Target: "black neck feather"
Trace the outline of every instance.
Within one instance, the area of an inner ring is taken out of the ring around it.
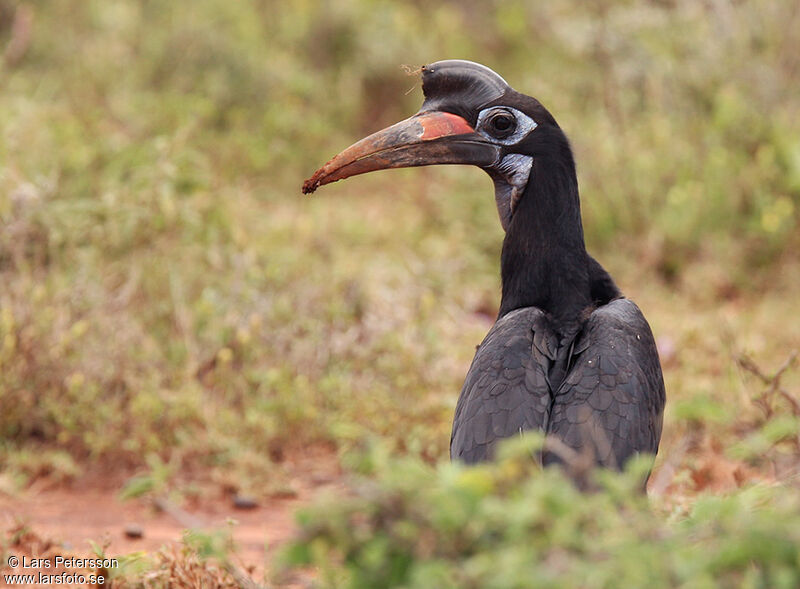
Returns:
[[[585,310],[592,305],[590,270],[590,259],[585,249],[575,166],[568,145],[564,145],[556,157],[541,156],[535,157],[527,187],[511,219],[503,245],[501,261],[502,287],[501,316],[517,308],[535,306],[548,313],[556,328],[563,333],[582,322]]]

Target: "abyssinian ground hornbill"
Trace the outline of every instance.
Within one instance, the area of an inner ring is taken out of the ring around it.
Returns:
[[[501,76],[483,65],[461,60],[446,60],[422,67],[423,106],[417,114],[359,141],[329,161],[303,185],[306,194],[325,184],[373,170],[440,164],[473,164],[485,170],[494,181],[496,206],[505,235],[501,258],[502,296],[498,319],[476,352],[457,405],[451,439],[451,458],[473,463],[490,459],[498,441],[530,429],[547,433],[543,464],[562,463],[579,479],[587,464],[620,469],[630,457],[641,453],[656,454],[660,440],[665,391],[657,350],[649,325],[637,306],[623,296],[608,273],[585,250],[575,165],[569,142],[549,111],[535,99],[514,91]]]

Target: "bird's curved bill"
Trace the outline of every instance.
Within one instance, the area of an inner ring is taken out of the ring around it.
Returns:
[[[367,137],[349,147],[329,161],[304,183],[302,189],[305,194],[314,192],[318,187],[352,176],[382,169],[444,164],[469,164],[485,167],[493,165],[499,157],[499,149],[484,138],[463,118],[451,113],[436,111],[422,112]]]

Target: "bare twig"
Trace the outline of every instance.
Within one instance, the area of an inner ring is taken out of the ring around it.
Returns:
[[[161,511],[169,515],[185,528],[198,530],[206,527],[206,524],[200,519],[179,507],[165,498],[157,497],[153,501],[154,506]],[[258,584],[254,581],[241,569],[234,564],[226,557],[221,564],[225,569],[243,589],[266,589],[266,586]]]
[[[185,528],[190,529],[201,529],[206,526],[203,521],[164,498],[158,497],[153,499],[153,505],[159,510],[169,515]]]
[[[244,589],[268,589],[267,585],[262,585],[252,580],[249,576],[236,566],[229,562],[225,562],[223,566],[227,572],[233,576],[236,582]]]
[[[771,416],[773,412],[770,402],[771,398],[777,393],[789,403],[792,409],[793,415],[800,416],[800,401],[785,389],[780,386],[781,380],[784,375],[796,362],[798,355],[798,351],[794,349],[787,358],[772,376],[766,375],[758,365],[749,357],[743,354],[736,356],[736,362],[741,368],[758,378],[763,384],[767,385],[767,389],[753,401],[764,410],[767,417]]]
[[[671,481],[673,480],[678,467],[688,450],[695,440],[687,436],[681,439],[668,453],[666,459],[658,470],[649,486],[649,493],[654,496],[660,496],[664,494]]]

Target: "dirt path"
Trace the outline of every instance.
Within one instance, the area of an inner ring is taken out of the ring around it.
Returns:
[[[180,543],[188,521],[158,509],[150,502],[142,500],[119,501],[116,491],[89,489],[77,491],[73,489],[57,489],[16,498],[0,497],[0,523],[3,530],[13,529],[20,521],[41,536],[45,537],[71,551],[91,551],[89,540],[101,545],[107,543],[107,553],[112,556],[141,551],[152,552],[166,545]],[[194,527],[209,530],[230,528],[243,566],[263,569],[265,559],[275,546],[282,544],[290,537],[293,529],[293,511],[310,497],[298,497],[289,499],[284,498],[267,501],[255,508],[247,511],[235,509],[228,500],[204,501],[181,511],[191,518]],[[137,539],[126,537],[125,527],[133,524],[143,530],[143,536]],[[238,524],[230,527],[228,520],[236,520]]]
[[[0,493],[0,533],[4,539],[22,524],[39,538],[52,542],[51,553],[59,554],[59,550],[77,555],[94,556],[90,541],[106,547],[106,554],[111,557],[139,552],[152,553],[164,547],[180,546],[185,530],[190,528],[208,532],[216,530],[230,530],[235,546],[234,561],[238,567],[256,579],[261,579],[278,547],[290,539],[294,531],[294,512],[324,490],[340,486],[340,474],[332,459],[325,466],[315,461],[313,472],[298,465],[292,469],[295,496],[263,499],[252,509],[237,509],[230,497],[212,493],[181,507],[162,500],[145,499],[119,500],[120,482],[98,481],[88,477],[69,486],[37,490],[35,485],[15,497]],[[138,527],[143,533],[141,538],[131,538],[125,533],[128,526]]]

